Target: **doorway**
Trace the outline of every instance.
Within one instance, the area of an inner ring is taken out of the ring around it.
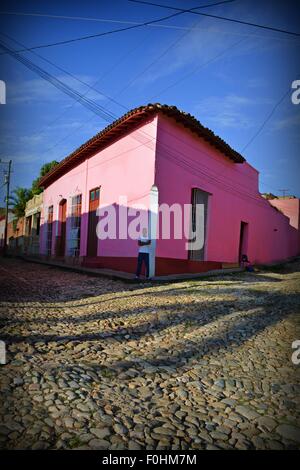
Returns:
[[[191,225],[191,230],[193,234],[201,230],[203,234],[203,244],[202,248],[198,249],[194,249],[189,251],[189,259],[195,261],[204,261],[205,257],[206,234],[207,230],[207,225],[208,203],[210,194],[197,188],[192,188],[192,202]],[[197,205],[202,206],[204,210],[203,215],[203,219],[196,220],[197,211],[196,209]]]
[[[100,194],[100,188],[96,188],[91,190],[89,194],[89,204],[88,227],[88,233],[87,256],[90,257],[96,257],[97,255],[98,239],[96,231],[98,221],[97,210],[99,206]]]
[[[52,243],[53,225],[53,205],[48,208],[47,228],[47,241],[46,239],[47,245],[47,255],[50,256],[51,256],[52,252]]]
[[[64,199],[60,202],[59,212],[60,232],[59,242],[58,251],[58,256],[64,256],[65,254],[66,242],[66,223],[67,209],[67,201],[68,200]]]
[[[244,255],[248,256],[247,255],[248,245],[248,223],[241,221],[240,230],[239,249],[238,258],[238,262],[241,263],[242,257]]]

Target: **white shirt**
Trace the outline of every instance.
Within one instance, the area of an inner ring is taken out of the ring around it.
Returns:
[[[151,244],[147,244],[149,245],[143,245],[139,246],[139,253],[148,253],[149,255],[150,251]],[[143,237],[139,238],[139,241],[144,242],[151,241],[146,237]]]

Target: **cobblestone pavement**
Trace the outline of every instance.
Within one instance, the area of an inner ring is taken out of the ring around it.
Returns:
[[[163,285],[131,284],[93,277],[7,258],[0,266],[1,305],[0,309],[1,337],[7,342],[8,364],[0,366],[1,393],[0,416],[0,448],[58,449],[62,448],[91,449],[290,449],[300,448],[299,392],[300,388],[299,366],[292,364],[292,342],[300,337],[299,313],[300,297],[300,262],[294,262],[275,272],[244,273]]]

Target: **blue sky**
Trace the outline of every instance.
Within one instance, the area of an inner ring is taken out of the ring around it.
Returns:
[[[58,46],[39,49],[35,52],[76,76],[80,80],[96,87],[100,93],[95,92],[30,52],[22,53],[36,64],[108,110],[116,116],[121,116],[125,110],[150,102],[168,103],[192,114],[226,141],[260,171],[260,191],[278,193],[278,189],[287,188],[289,193],[299,196],[300,105],[293,105],[288,93],[258,136],[247,146],[275,105],[290,88],[292,81],[300,78],[300,38],[187,13],[155,25]],[[7,104],[0,107],[0,158],[13,159],[12,188],[19,186],[29,187],[44,162],[61,159],[108,124],[103,118],[94,114],[67,96],[11,57],[1,54],[0,59],[0,79],[7,83]],[[95,34],[166,16],[175,11],[130,2],[126,0],[104,1],[16,2],[1,1],[0,32],[29,47]],[[203,9],[207,13],[235,18],[299,32],[300,9],[297,1],[237,0],[230,3]],[[199,0],[181,1],[161,0],[161,3],[184,8],[190,8],[216,2],[214,0]],[[13,48],[20,50],[20,46],[0,34],[0,39]],[[0,205],[3,205],[4,187],[0,191]],[[107,100],[107,95],[114,99],[124,107]],[[63,16],[66,18],[55,18],[41,15]]]

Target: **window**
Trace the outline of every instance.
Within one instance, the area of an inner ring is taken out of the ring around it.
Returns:
[[[70,228],[69,247],[69,252],[70,256],[74,256],[78,257],[80,252],[80,246],[81,224],[81,217],[82,199],[82,195],[77,195],[72,197],[71,204],[71,224]]]
[[[96,188],[90,191],[90,201],[94,201],[99,199],[100,193],[100,188]]]

